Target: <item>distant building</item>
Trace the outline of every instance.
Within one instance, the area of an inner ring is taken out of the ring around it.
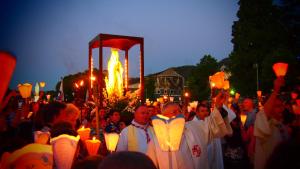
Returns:
[[[160,97],[165,96],[174,97],[175,102],[176,101],[180,100],[184,90],[184,77],[175,71],[174,69],[170,68],[156,75],[155,80],[155,95],[157,98]]]

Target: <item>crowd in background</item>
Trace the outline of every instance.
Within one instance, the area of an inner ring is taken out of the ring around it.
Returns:
[[[34,131],[49,131],[52,139],[62,134],[77,136],[77,129],[83,126],[91,128],[90,137],[97,135],[96,129],[98,126],[99,134],[97,137],[102,142],[97,156],[89,156],[83,143],[79,142],[78,150],[73,163],[73,168],[97,168],[99,164],[107,167],[114,168],[119,163],[124,166],[134,164],[125,164],[126,160],[137,159],[144,159],[145,162],[136,160],[134,165],[138,168],[149,163],[148,168],[155,167],[149,158],[141,153],[130,154],[130,152],[114,153],[110,156],[105,144],[104,133],[114,132],[119,133],[127,126],[131,123],[132,119],[123,119],[118,110],[112,109],[99,109],[98,114],[99,127],[96,122],[96,109],[94,105],[87,104],[79,109],[75,104],[56,101],[48,103],[42,101],[32,102],[26,107],[23,100],[19,96],[17,91],[8,91],[6,95],[5,100],[0,108],[0,157],[6,152],[12,152],[34,142]],[[254,168],[258,158],[265,159],[265,168],[292,168],[299,167],[299,160],[297,161],[299,146],[299,127],[300,121],[299,116],[293,107],[296,101],[280,94],[280,89],[284,84],[283,79],[277,78],[274,83],[274,89],[273,93],[260,100],[254,98],[240,97],[224,103],[235,113],[236,118],[231,121],[232,134],[226,136],[221,139],[224,168],[228,169],[241,168]],[[180,105],[187,122],[194,119],[203,120],[211,114],[211,106],[207,100],[198,101],[198,108],[187,111],[184,105]],[[151,117],[161,113],[161,108],[163,104],[157,102],[147,106],[147,111],[146,118],[150,124]],[[270,152],[264,156],[263,148],[263,144],[258,144],[263,141],[272,147]],[[272,121],[273,126],[268,126],[259,118],[267,118],[269,122]],[[113,163],[115,158],[123,158],[123,160]],[[246,115],[246,119],[244,122],[240,115]],[[275,129],[271,127],[278,129],[279,133],[272,133]],[[294,92],[299,93],[299,85]],[[277,137],[280,137],[279,142]]]

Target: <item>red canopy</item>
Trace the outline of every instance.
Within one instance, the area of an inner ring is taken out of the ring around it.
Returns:
[[[133,46],[137,44],[141,44],[143,42],[143,38],[139,37],[125,36],[121,35],[103,34],[99,34],[91,41],[89,43],[90,48],[96,48],[100,47],[100,41],[102,42],[102,46],[105,47],[116,48],[122,50],[127,51]]]

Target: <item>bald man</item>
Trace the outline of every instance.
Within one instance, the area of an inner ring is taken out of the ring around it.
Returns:
[[[147,106],[143,105],[141,106],[140,106],[136,109],[134,114],[134,118],[131,124],[127,127],[123,129],[120,135],[120,137],[117,148],[117,151],[137,151],[142,153],[146,153],[148,144],[152,138],[153,136],[153,130],[151,126],[149,126],[150,117],[149,113]]]

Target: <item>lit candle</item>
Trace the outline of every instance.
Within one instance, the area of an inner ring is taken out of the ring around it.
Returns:
[[[80,139],[83,141],[87,140],[88,139],[89,139],[90,132],[90,128],[85,128],[83,125],[81,128],[77,130],[78,134],[80,135]]]
[[[97,155],[99,147],[100,147],[100,142],[101,144],[100,140],[96,139],[95,135],[92,140],[87,140],[85,141],[87,150],[88,150],[89,155]]]
[[[240,115],[241,121],[243,125],[243,127],[246,121],[247,115],[243,114]]]
[[[106,145],[108,150],[112,152],[113,151],[115,151],[119,138],[119,134],[115,133],[106,133],[104,134],[105,138]]]

